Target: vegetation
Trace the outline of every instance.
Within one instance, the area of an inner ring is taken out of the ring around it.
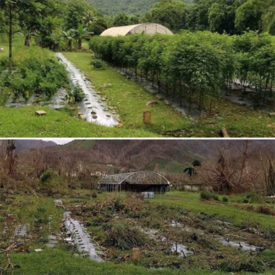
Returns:
[[[208,117],[199,119],[198,121],[193,121],[177,112],[171,107],[165,104],[165,100],[160,100],[146,91],[139,85],[133,81],[129,80],[122,76],[112,68],[105,66],[105,70],[100,70],[92,68],[91,63],[91,53],[70,53],[68,52],[64,54],[71,61],[81,70],[86,74],[88,78],[93,80],[96,91],[105,96],[108,105],[115,107],[116,112],[118,113],[122,123],[125,128],[141,129],[154,132],[156,135],[175,136],[218,136],[221,128],[226,126],[231,136],[274,136],[273,119],[266,115],[244,107],[221,100],[216,103],[216,108],[213,107],[213,113],[216,113],[218,117],[212,115]],[[143,124],[142,117],[144,110],[150,110],[152,114],[152,123],[147,125]],[[152,106],[146,106],[151,102],[157,102]]]
[[[157,136],[145,130],[140,130],[111,128],[89,123],[86,122],[71,116],[72,111],[67,109],[59,111],[54,110],[44,107],[42,108],[47,112],[47,116],[41,117],[35,116],[35,111],[39,110],[41,107],[8,108],[0,107],[0,115],[1,119],[0,134],[1,136],[10,137],[64,137],[115,137],[115,136],[119,137],[123,136],[127,137],[139,137]]]
[[[0,63],[0,93],[4,90],[9,91],[15,98],[22,97],[27,101],[33,94],[41,94],[46,96],[49,98],[53,96],[60,88],[68,85],[68,78],[64,66],[60,64],[54,56],[52,52],[38,47],[34,47],[30,48],[26,48],[16,52],[13,61],[13,65],[14,73],[11,75],[7,69],[8,59],[2,59]]]
[[[183,32],[182,34],[173,36],[133,36],[121,38],[98,37],[93,39],[90,44],[91,49],[108,62],[120,67],[124,70],[132,70],[135,76],[149,80],[156,86],[158,91],[178,102],[182,105],[188,100],[190,112],[195,104],[200,110],[204,109],[211,113],[214,103],[225,91],[229,89],[236,78],[241,80],[244,88],[248,82],[255,85],[257,94],[255,100],[260,105],[274,100],[273,87],[274,78],[275,54],[270,37],[251,32],[240,36],[232,37],[204,32],[191,33]]]

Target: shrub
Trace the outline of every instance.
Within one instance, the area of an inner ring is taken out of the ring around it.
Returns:
[[[62,87],[66,86],[68,83],[68,77],[64,66],[48,51],[37,47],[33,47],[20,53],[20,56],[14,58],[14,69],[12,74],[8,74],[6,70],[8,63],[6,57],[0,61],[0,78],[1,80],[4,74],[5,82],[0,81],[0,86],[6,87],[14,92],[15,97],[23,96],[26,100],[33,94],[43,94],[50,98],[52,96]]]
[[[39,188],[40,192],[45,193],[50,196],[52,195],[59,194],[63,195],[67,193],[68,185],[67,181],[62,177],[58,176],[55,172],[51,171],[47,171],[41,175]]]
[[[127,221],[123,221],[119,220],[121,221],[112,221],[104,225],[103,226],[103,230],[105,231],[106,237],[106,241],[107,245],[113,246],[122,250],[128,250],[133,248],[136,247],[142,246],[146,244],[146,235],[136,228],[131,226]]]
[[[83,100],[85,97],[85,95],[82,89],[79,85],[76,85],[73,89],[71,94],[74,99],[74,102],[79,102],[83,101]]]
[[[93,198],[97,198],[97,193],[94,191],[93,190],[92,197]]]
[[[92,60],[91,65],[92,65],[94,69],[103,70],[105,69],[105,66],[102,60],[97,58],[96,58]]]
[[[228,202],[228,198],[227,197],[223,197],[222,200],[225,204],[226,203]]]

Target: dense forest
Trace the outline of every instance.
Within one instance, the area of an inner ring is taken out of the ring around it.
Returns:
[[[130,14],[134,14],[143,15],[149,10],[153,7],[154,4],[158,2],[158,0],[89,0],[96,8],[104,14],[111,15],[115,15],[123,13]],[[182,0],[183,2],[188,3],[188,4],[193,2],[193,0]]]

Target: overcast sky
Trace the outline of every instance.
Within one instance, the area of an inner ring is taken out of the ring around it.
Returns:
[[[57,139],[41,139],[44,141],[52,141],[56,143],[56,144],[63,145],[68,143],[74,140],[75,139],[65,138],[59,138]]]

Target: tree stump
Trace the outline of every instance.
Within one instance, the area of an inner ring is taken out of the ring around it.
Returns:
[[[139,260],[141,256],[141,252],[139,248],[133,248],[132,251],[132,257],[131,255],[132,260],[137,261]]]
[[[151,111],[144,111],[143,116],[143,120],[144,124],[150,124],[151,122]]]

